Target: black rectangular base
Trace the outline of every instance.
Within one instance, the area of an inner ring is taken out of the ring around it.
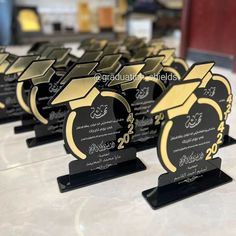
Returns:
[[[136,159],[120,163],[105,170],[99,170],[89,171],[72,175],[67,175],[59,177],[57,179],[60,191],[61,193],[84,187],[105,181],[116,178],[135,173],[141,171],[146,170],[146,166],[142,163],[140,159],[136,158]]]
[[[12,117],[4,118],[0,118],[0,124],[4,124],[17,121],[20,120],[21,117],[19,116],[20,117],[14,116]]]
[[[230,145],[236,144],[236,140],[230,136],[229,135],[225,135],[224,138],[224,142],[220,145],[221,149],[222,147],[226,147]]]
[[[194,181],[190,183],[186,182],[182,183],[175,183],[160,187],[153,188],[142,192],[143,197],[145,198],[151,207],[155,210],[168,205],[195,195],[222,185],[231,182],[232,178],[219,169],[214,169],[216,170],[210,171],[205,173]]]
[[[26,140],[27,146],[29,148],[36,147],[42,145],[48,144],[54,142],[62,140],[63,138],[62,134],[53,134],[55,135],[51,135],[39,137],[30,138]]]
[[[27,125],[23,125],[14,127],[14,133],[16,134],[20,134],[21,133],[33,131],[34,129],[35,124],[31,124]]]

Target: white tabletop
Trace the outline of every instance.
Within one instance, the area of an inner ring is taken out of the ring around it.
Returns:
[[[34,136],[32,132],[17,135],[13,134],[13,127],[20,124],[15,122],[0,126],[0,235],[5,236],[76,236],[157,236],[168,235],[183,236],[196,235],[209,236],[236,235],[236,181],[233,182],[168,206],[155,211],[151,209],[140,193],[145,190],[157,185],[158,176],[164,172],[157,158],[156,150],[152,149],[138,153],[138,157],[146,164],[147,170],[62,194],[59,191],[56,179],[57,177],[68,173],[68,164],[73,158],[65,153],[63,146],[63,141],[30,149],[28,149],[25,142],[26,138]],[[236,145],[220,149],[218,155],[223,159],[222,168],[227,174],[236,179]],[[231,81],[234,93],[236,95],[236,75],[222,68],[215,68],[214,72],[222,73]],[[236,139],[236,110],[233,109],[228,122],[231,126],[230,132]],[[236,106],[235,101],[232,108]]]

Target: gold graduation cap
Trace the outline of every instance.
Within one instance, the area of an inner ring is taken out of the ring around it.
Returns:
[[[16,93],[18,101],[21,106],[26,112],[31,114],[31,111],[29,107],[25,102],[22,94],[24,81],[31,80],[32,80],[33,84],[37,84],[45,82],[49,82],[51,78],[55,72],[51,67],[55,61],[56,60],[39,60],[37,61],[33,61],[20,76],[18,79],[18,81],[16,89]]]
[[[194,64],[187,74],[185,76],[183,79],[183,81],[188,81],[196,79],[198,79],[202,80],[201,83],[200,88],[205,87],[206,85],[212,77],[212,73],[210,71],[214,65],[216,63],[212,62],[207,63],[195,64]]]
[[[169,66],[173,63],[174,59],[175,49],[164,49],[160,51],[159,51],[158,55],[164,56],[165,58],[163,61],[163,65],[165,66]]]
[[[59,43],[55,43],[48,42],[44,43],[41,43],[41,44],[37,50],[36,53],[40,55],[42,55],[49,46],[51,49],[54,48],[59,48],[63,47],[63,44]],[[45,53],[48,53],[48,50],[47,52]],[[49,51],[50,52],[50,49]]]
[[[133,65],[127,65],[122,67],[120,71],[116,74],[109,84],[108,86],[110,87],[113,86],[129,82],[135,79],[140,72],[144,66],[146,64],[137,64]]]
[[[167,91],[164,95],[157,103],[151,111],[151,114],[154,114],[171,109],[184,105],[184,104],[193,93],[194,92],[196,88],[198,88],[201,82],[200,80],[193,80],[195,81],[191,81],[174,85],[168,90]]]
[[[20,76],[18,79],[19,83],[20,82],[28,80],[32,80],[37,78],[41,78],[46,74],[53,64],[54,64],[55,60],[39,60],[37,61],[33,61],[28,67]],[[48,78],[47,79],[48,81]]]
[[[162,61],[164,60],[164,56],[155,56],[157,57],[153,57],[145,59],[145,64],[142,70],[142,73],[145,75],[155,75],[159,73],[162,69],[163,68]]]
[[[56,45],[50,44],[49,45],[45,45],[45,46],[41,52],[40,56],[41,54],[41,59],[47,59],[51,52],[55,49],[61,48],[61,47]]]
[[[4,73],[7,68],[9,65],[10,64],[7,60],[7,59],[9,55],[9,53],[0,53],[0,73]]]
[[[153,58],[148,58],[145,60],[145,64],[141,71],[134,79],[135,80],[125,83],[121,84],[121,87],[123,91],[133,88],[137,88],[139,84],[142,80],[147,81],[151,81],[157,83],[161,87],[163,91],[166,89],[164,85],[161,81],[156,78],[156,75],[161,71],[163,67],[161,63],[164,58],[165,57],[151,57]]]
[[[40,57],[36,55],[30,55],[28,56],[22,56],[17,58],[8,68],[5,73],[6,75],[13,74],[17,73],[17,74],[24,71],[30,64],[33,61],[38,59]]]
[[[152,47],[143,47],[145,48],[141,48],[137,49],[137,50],[134,55],[130,60],[130,62],[134,62],[141,61],[145,58],[148,57],[150,57],[153,53],[154,48]]]
[[[91,45],[88,50],[91,51],[98,51],[103,50],[106,45],[107,45],[108,41],[106,40],[98,40],[92,44]]]
[[[164,44],[163,40],[159,40],[155,41],[151,41],[150,43],[150,46],[154,47],[153,48],[153,53],[156,54],[161,50],[164,49]]]
[[[9,53],[0,53],[0,64],[1,64],[6,60],[9,55]]]
[[[54,67],[57,68],[62,67],[66,67],[70,60],[70,57],[68,57],[71,50],[70,48],[55,48],[48,54],[47,59],[54,59],[57,61],[54,63]]]
[[[99,92],[94,86],[97,82],[100,79],[96,77],[84,77],[86,78],[81,78],[73,79],[66,85],[61,88],[54,98],[51,103],[53,105],[69,102],[80,99],[85,98],[90,91],[93,93],[91,94],[95,93],[98,94]],[[88,105],[86,104],[91,103],[91,100],[89,100],[83,105]]]
[[[88,39],[86,39],[81,41],[79,48],[83,48],[86,49],[90,47],[90,46],[96,42],[96,39],[92,38]]]
[[[105,47],[103,51],[103,55],[115,54],[119,53],[119,49],[120,47],[118,43],[108,43]]]
[[[138,48],[145,47],[145,43],[144,38],[131,37],[130,36],[126,42],[125,41],[126,46],[129,50],[133,50]]]
[[[90,62],[92,63],[87,63],[77,64],[74,66],[73,67],[62,79],[60,83],[60,84],[64,84],[68,81],[72,79],[78,77],[76,78],[88,75],[92,73],[98,64],[98,62]]]
[[[117,54],[113,55],[109,55],[105,56],[101,59],[97,68],[96,67],[97,72],[106,73],[115,73],[120,69],[121,65],[119,62],[122,56],[121,54]]]
[[[103,53],[103,51],[95,51],[89,52],[91,51],[86,51],[81,57],[79,60],[80,63],[87,62],[91,62],[98,61],[101,57]]]

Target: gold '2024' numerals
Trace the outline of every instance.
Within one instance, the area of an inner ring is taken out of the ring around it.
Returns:
[[[127,119],[127,122],[129,122],[128,127],[128,132],[123,135],[124,136],[118,139],[119,146],[118,144],[118,149],[124,149],[124,144],[128,144],[130,142],[130,138],[131,134],[135,133],[133,131],[134,127],[133,122],[134,122],[133,113],[130,113]]]
[[[227,99],[226,111],[224,113],[224,119],[225,121],[228,117],[228,115],[231,111],[232,103],[232,95],[229,95]]]
[[[216,154],[219,148],[219,145],[222,144],[223,140],[223,132],[225,128],[225,124],[223,120],[218,127],[217,130],[219,133],[217,135],[217,139],[216,143],[215,143],[210,147],[212,148],[208,148],[206,152],[206,158],[204,159],[209,160],[210,160],[214,154]]]
[[[164,121],[164,115],[165,114],[161,113],[155,116],[155,125],[159,125],[160,124],[163,119]]]

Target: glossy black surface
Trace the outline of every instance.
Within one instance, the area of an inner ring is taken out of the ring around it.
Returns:
[[[228,183],[232,181],[232,178],[219,169],[216,169],[205,173],[200,177],[196,179],[192,182],[174,183],[160,187],[153,188],[142,192],[142,194],[149,204],[153,209],[157,209],[187,198],[222,185]]]
[[[26,140],[27,147],[30,148],[36,147],[42,145],[48,144],[54,142],[59,141],[63,139],[62,133],[57,133],[59,134],[55,134],[46,136],[31,138],[30,138]]]
[[[120,163],[105,170],[99,170],[89,171],[81,173],[75,173],[77,172],[72,173],[69,175],[62,176],[57,178],[59,188],[61,193],[95,184],[109,180],[138,172],[146,169],[145,165],[137,158],[134,159],[129,161],[128,161]],[[76,169],[78,165],[77,161],[70,162],[70,166],[72,169],[74,165]]]

